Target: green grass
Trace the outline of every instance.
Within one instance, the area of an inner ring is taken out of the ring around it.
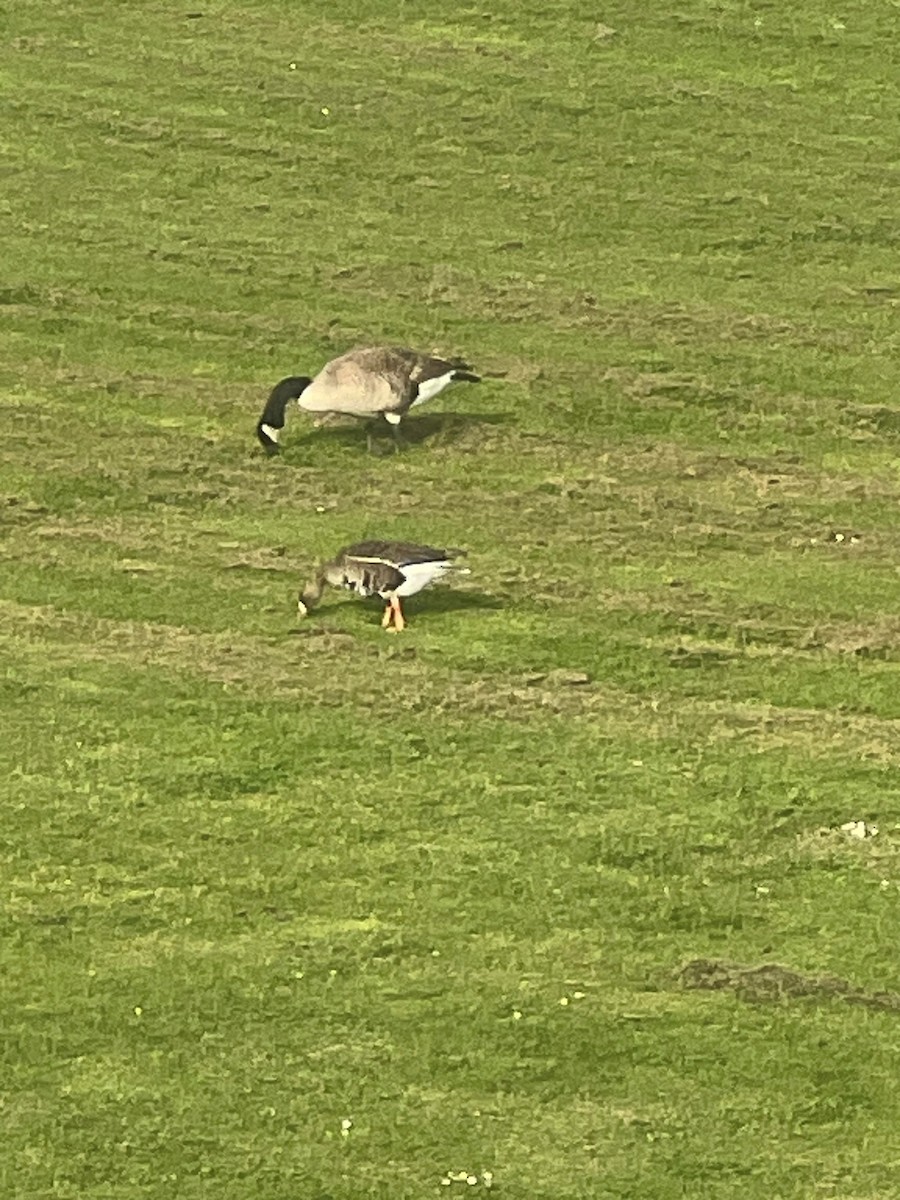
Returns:
[[[0,206],[0,778],[5,779],[2,828],[3,1117],[0,1192],[18,1198],[348,1200],[483,1194],[526,1200],[807,1200],[891,1200],[897,1187],[900,840],[900,473],[894,112],[896,5],[687,1],[676,7],[498,2],[466,9],[414,0],[395,6],[216,0],[208,5],[19,4],[6,13],[1,81],[8,109]],[[486,376],[409,419],[410,448],[400,456],[367,456],[360,429],[289,423],[280,460],[264,460],[252,431],[269,386],[355,344],[384,340],[467,355]],[[471,579],[413,599],[404,636],[385,637],[375,609],[335,596],[298,628],[295,595],[315,559],[367,535],[468,546]],[[851,818],[879,827],[861,842],[839,830]],[[698,987],[697,959],[712,960],[714,987]]]

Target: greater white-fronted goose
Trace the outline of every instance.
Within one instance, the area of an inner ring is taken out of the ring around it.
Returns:
[[[399,632],[405,628],[406,622],[401,605],[401,598],[413,595],[448,573],[469,574],[468,568],[457,566],[453,560],[462,555],[464,551],[393,541],[370,540],[342,548],[334,558],[320,566],[314,577],[301,592],[298,603],[298,613],[303,618],[318,604],[326,585],[345,588],[362,597],[377,595],[386,601],[382,624],[383,629]]]

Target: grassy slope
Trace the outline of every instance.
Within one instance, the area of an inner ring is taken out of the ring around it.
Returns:
[[[19,1197],[413,1197],[473,1191],[444,1172],[492,1170],[497,1192],[512,1197],[890,1197],[896,1185],[897,1013],[816,996],[770,1004],[681,987],[673,972],[696,956],[835,974],[870,993],[897,988],[898,754],[896,267],[893,11],[889,5],[785,6],[688,0],[676,9],[498,2],[489,8],[271,3],[196,6],[23,5],[7,16],[3,78],[15,118],[7,132],[0,289],[2,737],[6,1068],[0,1182]],[[282,460],[263,461],[251,433],[267,384],[353,343],[384,337],[467,354],[491,377],[409,422],[419,442],[402,458],[366,458],[358,429],[289,430]],[[385,639],[370,608],[336,602],[297,632],[292,597],[312,559],[352,537],[393,533],[470,546],[472,584],[420,597],[404,639]],[[827,832],[852,817],[876,821],[879,837],[860,844]]]

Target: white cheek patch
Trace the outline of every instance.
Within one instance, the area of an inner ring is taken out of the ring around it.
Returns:
[[[260,427],[261,431],[269,440],[275,444],[279,444],[279,437],[280,431],[264,423]]]

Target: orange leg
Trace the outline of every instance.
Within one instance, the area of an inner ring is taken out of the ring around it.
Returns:
[[[382,627],[389,632],[400,632],[405,628],[406,622],[403,615],[399,598],[395,596],[392,596],[386,609],[382,621]]]

